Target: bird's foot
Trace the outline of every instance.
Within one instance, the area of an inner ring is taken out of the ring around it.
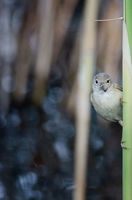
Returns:
[[[118,122],[123,128],[123,122],[124,121],[120,120]]]
[[[126,103],[127,103],[127,102],[123,100],[123,98],[120,99],[121,104]]]
[[[121,141],[121,145],[122,149],[128,149],[128,147],[126,147],[124,143],[126,142],[122,140]]]

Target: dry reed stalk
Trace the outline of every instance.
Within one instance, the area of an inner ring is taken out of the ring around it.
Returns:
[[[30,74],[30,69],[33,55],[32,54],[32,50],[30,44],[31,32],[33,35],[33,30],[32,32],[33,27],[35,28],[38,26],[37,21],[36,14],[37,14],[36,10],[37,6],[37,0],[33,1],[30,7],[24,22],[23,22],[18,38],[18,54],[16,70],[15,79],[15,87],[14,96],[18,101],[22,101],[24,98],[26,93],[26,89],[28,78],[29,72]]]
[[[49,74],[51,65],[52,57],[53,45],[54,27],[54,23],[55,11],[54,7],[53,0],[44,0],[46,1],[40,0],[40,6],[39,4],[40,14],[40,26],[39,37],[38,50],[37,61],[35,71],[35,86],[33,94],[33,101],[38,104],[40,104],[44,95],[46,84]]]
[[[68,98],[67,108],[69,112],[73,115],[75,114],[76,106],[75,104],[77,96],[77,75],[78,71],[79,55],[79,45],[80,31],[79,31],[76,37],[76,38],[73,50],[71,54],[70,65],[70,76],[72,80],[72,85],[73,85],[70,91],[70,96]]]
[[[58,14],[56,18],[55,29],[54,46],[54,51],[53,60],[56,61],[60,52],[62,46],[68,29],[71,19],[74,13],[75,8],[77,4],[78,0],[64,0],[63,4],[60,4],[59,8],[58,9]]]
[[[74,200],[85,200],[86,179],[86,175],[88,151],[89,136],[90,124],[90,99],[89,97],[91,89],[92,78],[94,70],[95,52],[96,29],[96,24],[93,20],[97,18],[98,7],[99,1],[93,0],[87,0],[86,2],[84,16],[84,20],[81,40],[80,57],[78,76],[78,83],[77,81],[78,87],[77,97],[76,108],[76,133],[75,154],[75,183]]]
[[[119,65],[121,57],[121,53],[122,37],[122,20],[116,20],[114,21],[104,22],[100,22],[99,35],[98,34],[99,39],[99,43],[98,41],[99,47],[98,51],[99,53],[99,64],[101,67],[102,71],[104,71],[111,75],[113,79],[113,81],[117,81],[119,74]],[[107,12],[105,12],[103,18],[107,19],[110,18],[115,18],[119,16],[121,16],[121,7],[119,3],[120,2],[111,1],[107,9]]]

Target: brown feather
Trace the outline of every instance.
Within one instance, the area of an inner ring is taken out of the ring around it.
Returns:
[[[123,90],[119,85],[115,83],[114,85],[114,89],[115,88],[123,92]]]

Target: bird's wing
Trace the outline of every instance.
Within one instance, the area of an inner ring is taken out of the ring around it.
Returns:
[[[115,82],[114,87],[122,92],[123,92],[123,89],[116,83]]]
[[[116,83],[114,83],[114,88],[118,89],[119,91],[123,92],[123,89]],[[120,102],[122,106],[124,102],[123,99],[123,98],[120,98]]]

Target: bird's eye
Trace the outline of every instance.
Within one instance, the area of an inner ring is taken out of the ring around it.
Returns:
[[[110,80],[107,80],[107,83],[110,83]]]
[[[96,80],[96,84],[98,84],[98,80]]]

